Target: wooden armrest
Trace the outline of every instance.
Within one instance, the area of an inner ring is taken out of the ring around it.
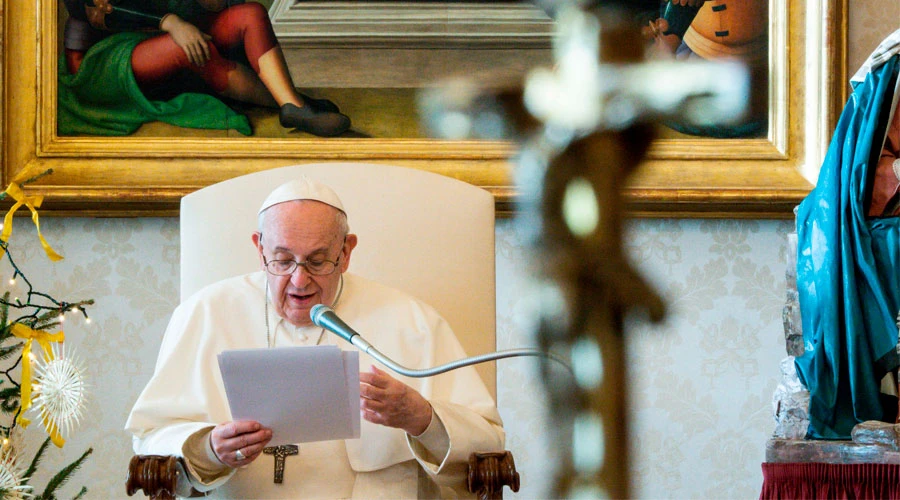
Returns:
[[[516,471],[512,453],[508,451],[502,452],[490,452],[482,453],[476,452],[471,454],[469,460],[467,488],[469,492],[476,494],[480,500],[497,500],[502,499],[502,486],[509,486],[514,493],[519,491],[519,473]]]
[[[179,465],[182,457],[151,455],[136,455],[130,460],[126,482],[126,491],[129,496],[133,495],[139,490],[143,490],[144,494],[155,500],[174,500],[177,482],[179,474],[183,473],[183,465]]]
[[[140,490],[154,500],[174,500],[178,477],[185,472],[182,457],[151,455],[134,455],[130,461],[126,483],[126,492],[130,497]],[[477,495],[480,500],[502,499],[502,487],[508,485],[513,492],[519,491],[519,475],[515,468],[512,452],[471,453],[469,460],[467,487],[468,491]]]

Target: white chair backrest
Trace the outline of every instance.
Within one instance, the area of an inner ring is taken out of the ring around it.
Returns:
[[[180,222],[181,248],[181,300],[214,281],[258,270],[260,265],[250,237],[257,226],[257,210],[271,189],[302,174],[322,182],[333,188],[341,199],[348,214],[350,230],[360,238],[351,260],[350,272],[408,292],[436,308],[452,327],[469,356],[495,350],[495,315],[494,200],[488,192],[458,180],[432,173],[403,167],[360,163],[320,163],[291,166],[248,174],[212,185],[185,196],[181,201]],[[496,378],[494,363],[476,365],[491,392],[495,396]]]

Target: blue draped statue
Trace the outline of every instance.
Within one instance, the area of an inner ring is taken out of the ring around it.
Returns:
[[[900,297],[900,218],[868,218],[866,212],[872,181],[896,84],[900,57],[896,55],[867,74],[864,81],[855,85],[838,123],[821,170],[817,185],[799,207],[797,219],[798,243],[797,279],[806,353],[795,360],[799,377],[810,393],[808,439],[848,439],[854,424],[868,420],[894,421],[897,413],[897,398],[880,393],[881,378],[899,367],[897,320]]]

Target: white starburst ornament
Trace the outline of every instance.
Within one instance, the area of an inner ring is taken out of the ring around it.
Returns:
[[[69,435],[79,422],[85,406],[86,386],[82,366],[75,355],[66,356],[65,347],[61,344],[54,344],[52,348],[53,359],[45,358],[35,363],[35,367],[33,409],[39,413],[43,423],[55,444],[62,446],[63,438]]]
[[[18,464],[18,458],[12,448],[5,445],[0,450],[0,490],[4,491],[3,499],[26,499],[35,497],[31,493],[32,487],[28,485],[22,484],[27,478],[23,477],[24,470]]]

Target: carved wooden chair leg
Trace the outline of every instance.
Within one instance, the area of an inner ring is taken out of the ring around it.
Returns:
[[[480,500],[497,500],[502,499],[502,486],[509,486],[513,492],[519,491],[519,475],[516,471],[512,453],[508,451],[500,452],[472,453],[469,460],[468,479],[468,490],[477,495]]]

